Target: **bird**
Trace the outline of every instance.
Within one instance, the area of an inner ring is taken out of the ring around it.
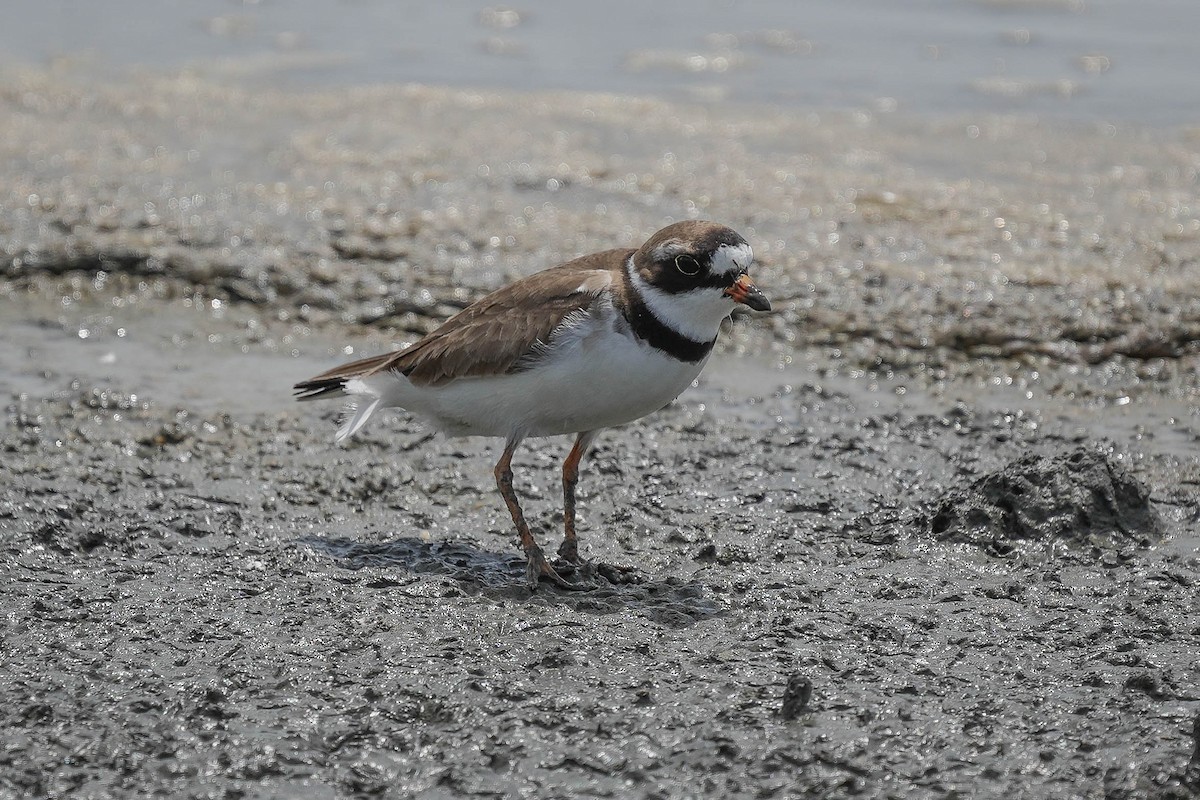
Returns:
[[[611,249],[582,256],[518,280],[478,300],[405,349],[353,361],[294,385],[296,399],[304,401],[335,396],[351,398],[335,438],[340,444],[355,433],[382,407],[400,407],[423,418],[447,436],[500,437],[505,443],[493,474],[526,556],[526,583],[534,591],[543,578],[562,588],[579,588],[560,575],[533,537],[514,488],[513,453],[525,438],[573,434],[575,442],[562,464],[564,538],[557,551],[561,571],[583,565],[578,546],[575,494],[581,462],[600,431],[631,422],[665,407],[694,382],[710,357],[722,323],[738,305],[769,312],[770,303],[748,274],[754,259],[751,245],[730,227],[710,221],[686,220],[661,228],[638,248]]]

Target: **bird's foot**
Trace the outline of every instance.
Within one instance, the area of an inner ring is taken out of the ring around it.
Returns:
[[[541,578],[547,578],[560,588],[568,590],[577,590],[583,587],[565,580],[545,558],[543,553],[539,547],[535,546],[527,550],[527,585],[532,592],[537,590]]]
[[[578,547],[577,540],[573,538],[564,538],[558,548],[557,553],[560,558],[565,562],[572,565],[578,566],[583,564],[578,552]]]
[[[641,582],[641,577],[635,568],[610,564],[602,562],[585,561],[577,558],[575,562],[565,561],[558,562],[558,570],[573,577],[579,581],[578,586],[584,583],[596,585],[598,581],[603,580],[616,585],[627,585]]]
[[[595,572],[613,584],[621,585],[626,584],[641,583],[641,578],[635,568],[631,567],[604,563],[595,563],[594,568]]]

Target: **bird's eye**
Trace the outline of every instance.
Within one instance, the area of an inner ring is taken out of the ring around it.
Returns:
[[[680,255],[675,258],[675,266],[680,273],[685,276],[694,276],[698,274],[701,268],[700,263],[693,257],[689,255]]]

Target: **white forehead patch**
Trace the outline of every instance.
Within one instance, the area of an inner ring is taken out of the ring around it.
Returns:
[[[736,245],[722,244],[717,249],[712,258],[712,265],[711,270],[713,274],[739,274],[749,269],[753,261],[753,252],[748,242]]]

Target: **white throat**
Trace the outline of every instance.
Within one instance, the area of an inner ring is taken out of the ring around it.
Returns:
[[[625,268],[633,287],[652,314],[665,325],[685,337],[697,342],[711,342],[718,334],[722,321],[729,316],[736,303],[719,288],[705,287],[682,293],[667,293],[646,282],[634,267],[632,255],[626,262]]]

